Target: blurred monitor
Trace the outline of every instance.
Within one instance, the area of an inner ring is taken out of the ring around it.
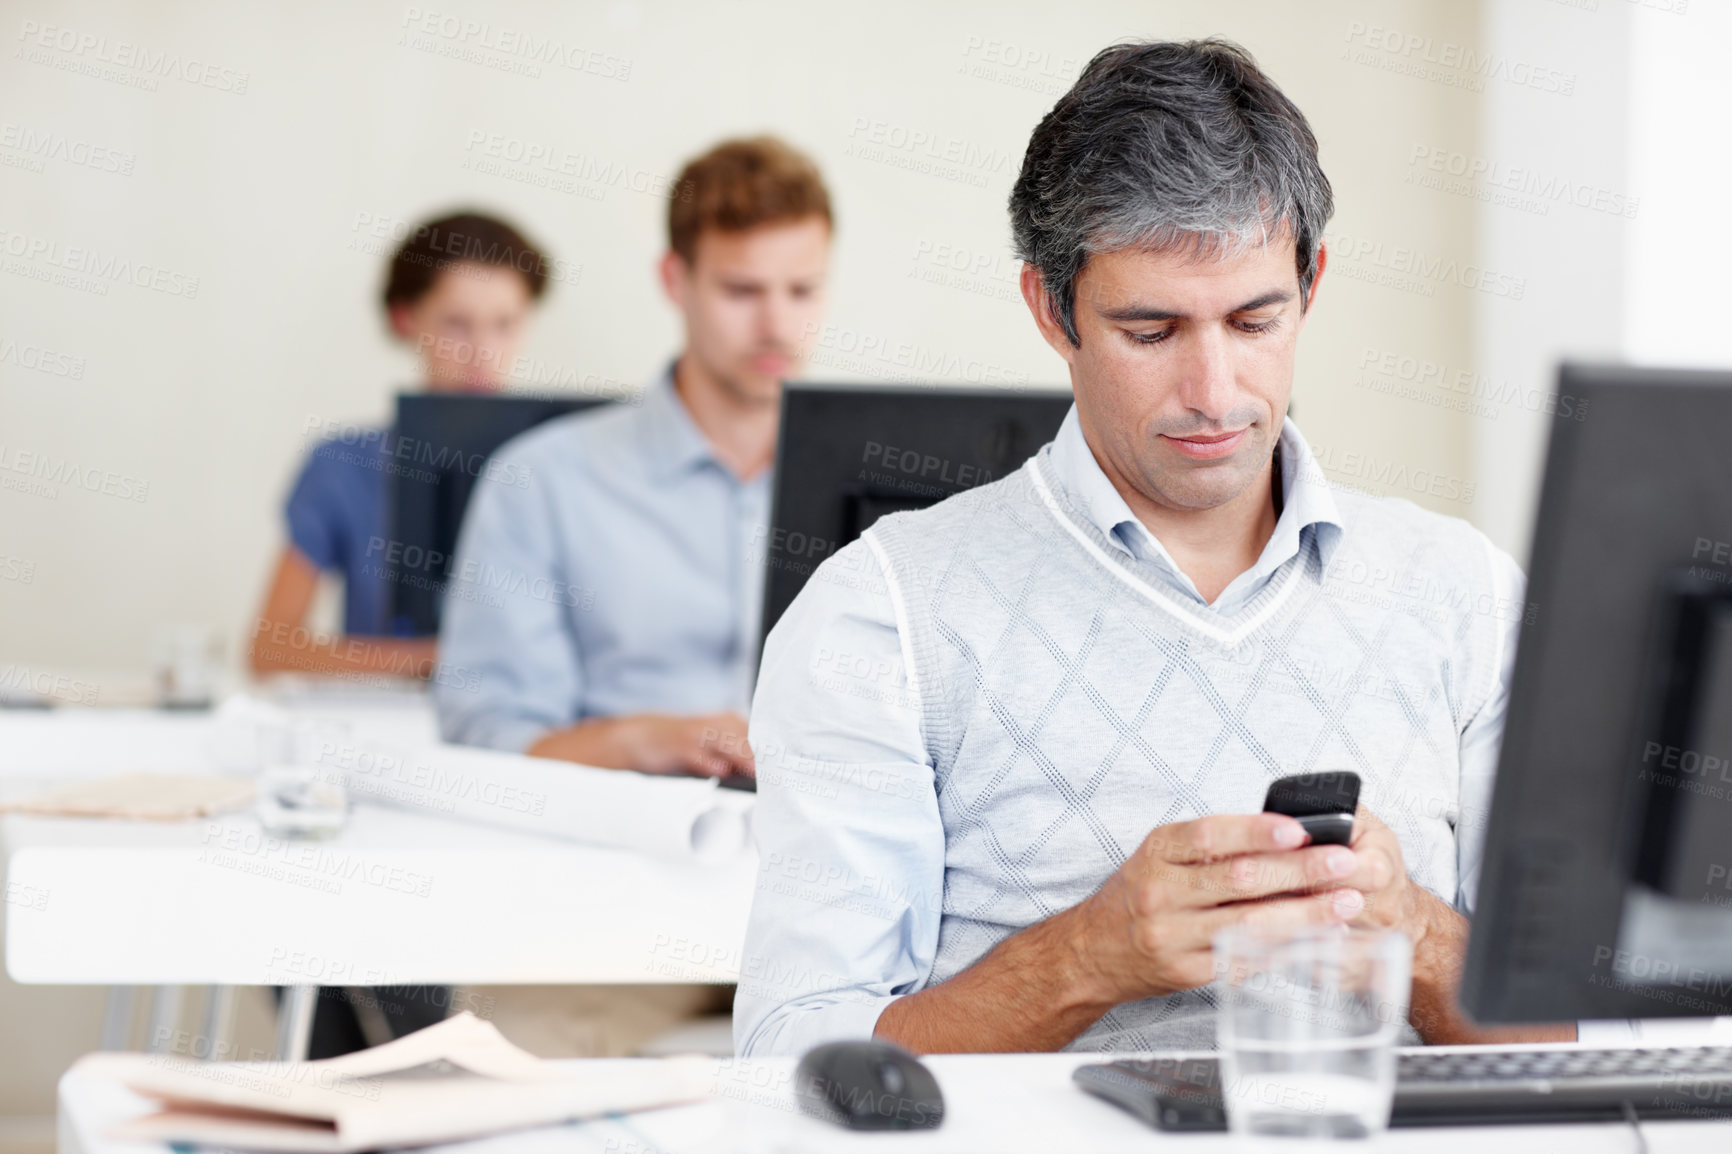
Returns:
[[[475,486],[488,477],[501,483],[517,483],[511,478],[496,476],[500,467],[491,464],[492,454],[508,440],[552,418],[608,402],[602,398],[549,395],[541,396],[422,392],[398,394],[396,407],[397,469],[393,485],[391,552],[386,561],[393,574],[392,617],[399,629],[429,635],[438,632],[443,594],[464,513]]]
[[[1567,365],[1561,370],[1528,573],[1529,583],[1462,991],[1463,1007],[1483,1023],[1732,1014],[1732,374]]]
[[[766,574],[760,644],[818,565],[888,513],[924,508],[949,496],[1012,473],[1056,433],[1073,400],[1069,390],[1026,391],[943,389],[924,386],[869,387],[792,383],[784,387],[770,529],[765,544]]]

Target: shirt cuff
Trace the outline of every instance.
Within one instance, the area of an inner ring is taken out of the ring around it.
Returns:
[[[895,995],[866,1000],[848,1000],[813,1006],[786,1007],[778,1020],[761,1023],[757,1038],[743,1041],[742,1056],[758,1058],[777,1056],[798,1057],[814,1047],[829,1042],[872,1040],[877,1020],[889,1005],[906,995]]]
[[[452,743],[490,749],[508,753],[527,754],[528,749],[543,737],[553,731],[552,727],[531,719],[502,717],[490,719],[473,719],[445,736]]]

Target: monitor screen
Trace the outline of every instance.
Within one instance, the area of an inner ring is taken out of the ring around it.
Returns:
[[[1528,572],[1528,590],[1490,816],[1460,813],[1457,824],[1485,820],[1486,848],[1462,991],[1462,1006],[1481,1022],[1505,1022],[1732,1014],[1732,665],[1732,374],[1566,365],[1553,421]]]
[[[1073,400],[1069,390],[972,390],[918,386],[850,386],[792,383],[784,388],[771,521],[764,547],[766,574],[760,644],[819,564],[888,513],[919,509],[1012,472],[1055,435]]]
[[[399,634],[430,635],[438,632],[442,599],[464,512],[476,485],[488,475],[491,455],[507,441],[548,420],[609,401],[592,397],[550,395],[542,396],[426,392],[399,394],[393,432],[399,451],[391,505],[392,621]]]

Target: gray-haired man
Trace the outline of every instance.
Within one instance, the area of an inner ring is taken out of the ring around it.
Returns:
[[[1076,404],[1056,439],[1014,475],[924,511],[884,519],[818,571],[767,643],[749,732],[761,775],[757,827],[763,871],[751,920],[734,1030],[742,1053],[793,1053],[821,1040],[878,1035],[921,1051],[1175,1048],[1213,1045],[1210,939],[1225,924],[1353,924],[1400,928],[1415,944],[1411,1023],[1429,1042],[1475,1038],[1453,998],[1478,871],[1479,833],[1499,742],[1523,578],[1513,562],[1468,525],[1401,502],[1330,491],[1287,412],[1297,340],[1327,261],[1321,238],[1333,202],[1306,120],[1240,48],[1207,41],[1116,46],[1100,54],[1036,129],[1010,202],[1026,300],[1045,339],[1069,364]],[[1294,819],[1257,813],[1268,782],[1284,774],[1345,769],[1363,776],[1364,802],[1350,847],[1308,846]]]

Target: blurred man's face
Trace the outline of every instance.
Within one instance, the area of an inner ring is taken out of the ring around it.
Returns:
[[[1091,256],[1076,282],[1075,320],[1081,344],[1073,346],[1044,308],[1035,310],[1044,336],[1069,362],[1081,428],[1107,473],[1159,506],[1173,511],[1210,509],[1235,499],[1262,476],[1279,434],[1292,388],[1296,342],[1304,320],[1292,240],[1285,237],[1225,261],[1181,252],[1134,250]],[[1041,286],[1032,268],[1024,273],[1025,295]]]
[[[434,390],[495,391],[502,386],[516,358],[534,304],[524,277],[511,268],[461,261],[442,270],[427,293],[411,304],[395,306],[391,313],[392,329],[415,349],[422,363],[427,386]]]
[[[675,253],[664,258],[663,274],[666,291],[685,316],[686,351],[736,403],[758,405],[778,403],[782,381],[799,374],[821,322],[831,237],[828,224],[819,216],[735,232],[707,229],[699,234],[690,266]]]

